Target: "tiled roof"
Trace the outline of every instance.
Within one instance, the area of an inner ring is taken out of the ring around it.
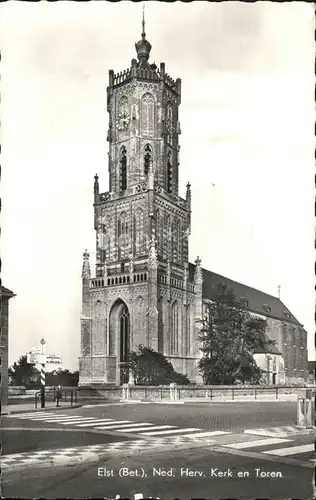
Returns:
[[[208,270],[203,269],[203,298],[208,299],[214,299],[218,284],[223,284],[233,290],[236,298],[241,304],[244,309],[257,314],[302,326],[299,322],[284,304],[278,298],[253,288],[220,275]],[[189,265],[189,280],[193,282],[195,265],[191,263]]]

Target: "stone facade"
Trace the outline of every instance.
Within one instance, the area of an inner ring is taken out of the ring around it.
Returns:
[[[108,165],[110,191],[105,193],[99,193],[99,182],[96,175],[94,187],[94,201],[97,261],[95,278],[91,279],[88,254],[84,253],[81,332],[80,385],[99,384],[117,384],[124,381],[124,371],[129,352],[143,344],[167,356],[178,371],[186,374],[194,381],[196,377],[199,354],[196,339],[197,331],[194,320],[201,309],[201,285],[197,284],[198,293],[195,292],[195,279],[190,280],[188,274],[188,238],[190,231],[191,191],[188,184],[185,198],[181,198],[178,193],[179,137],[180,129],[178,109],[181,101],[181,81],[172,79],[165,73],[165,64],[161,63],[159,68],[148,63],[150,45],[142,34],[142,39],[137,45],[138,61],[132,60],[130,69],[117,75],[110,71],[107,92],[107,108],[109,115],[108,139],[109,143]]]
[[[197,366],[201,353],[197,339],[203,313],[203,300],[210,299],[213,280],[210,272],[201,268],[201,261],[198,257],[194,265],[188,262],[191,224],[191,187],[187,185],[185,198],[179,197],[179,138],[180,134],[179,109],[181,101],[181,79],[174,80],[166,73],[164,62],[158,67],[148,62],[151,48],[143,29],[142,38],[136,45],[138,60],[132,59],[130,68],[117,74],[110,70],[107,92],[107,110],[109,114],[109,127],[107,137],[109,144],[108,162],[109,180],[109,192],[99,193],[99,179],[95,175],[94,190],[94,226],[96,233],[96,264],[95,277],[91,277],[88,251],[84,253],[82,276],[81,353],[79,364],[80,385],[120,384],[129,380],[127,364],[129,353],[141,344],[164,354],[172,363],[176,370],[188,376],[191,381],[202,382]],[[288,379],[303,374],[302,356],[294,356],[293,343],[284,342],[283,326],[268,320],[268,334],[277,338],[281,353],[286,349],[285,362]],[[301,332],[295,345],[303,343]],[[262,305],[267,300],[263,296]]]
[[[9,299],[15,296],[13,292],[2,286],[1,287],[1,295],[0,299],[1,309],[1,332],[0,345],[1,361],[0,365],[1,369],[1,405],[6,405],[8,402],[8,361],[9,339]]]

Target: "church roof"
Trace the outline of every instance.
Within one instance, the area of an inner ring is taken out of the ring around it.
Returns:
[[[236,298],[240,303],[243,309],[268,317],[302,326],[280,299],[261,291],[205,269],[203,269],[203,286],[202,291],[204,299],[214,299],[218,284],[222,284],[233,290]],[[189,265],[189,278],[193,283],[195,265],[191,263]]]

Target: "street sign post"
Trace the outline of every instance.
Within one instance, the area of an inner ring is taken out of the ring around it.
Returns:
[[[46,343],[44,339],[41,339],[40,343],[42,347],[41,351],[41,358],[39,361],[41,364],[41,408],[45,408],[45,358],[43,355],[43,350],[45,343]]]
[[[38,362],[38,354],[31,351],[28,353],[27,354],[27,363],[30,364],[37,364]]]
[[[60,355],[56,355],[48,354],[44,357],[46,357],[46,364],[62,364],[62,356]]]

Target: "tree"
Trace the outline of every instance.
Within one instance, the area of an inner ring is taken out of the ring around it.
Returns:
[[[260,318],[255,317],[243,309],[236,299],[233,291],[223,284],[219,284],[212,302],[206,303],[200,337],[201,349],[203,356],[199,363],[199,368],[206,384],[225,384],[230,385],[239,381],[244,382],[259,383],[262,373],[253,359],[253,353],[257,347],[264,347],[269,343],[274,344],[274,342],[267,339],[265,332],[266,328],[266,321]]]
[[[9,368],[8,373],[11,379],[11,385],[18,386],[24,386],[27,388],[33,385],[36,381],[39,375],[39,371],[32,365],[27,362],[27,355],[21,355],[18,361],[13,363],[12,367]]]
[[[79,371],[72,372],[67,369],[57,369],[59,370],[54,370],[50,372],[46,372],[46,386],[56,386],[60,385],[64,387],[73,386],[78,386],[79,376]]]
[[[180,385],[186,385],[190,384],[189,379],[184,375],[175,371],[171,363],[166,359],[164,355],[141,345],[138,348],[138,352],[131,352],[130,364],[133,375],[134,376],[135,384],[140,385],[163,385],[172,383],[176,383]]]

